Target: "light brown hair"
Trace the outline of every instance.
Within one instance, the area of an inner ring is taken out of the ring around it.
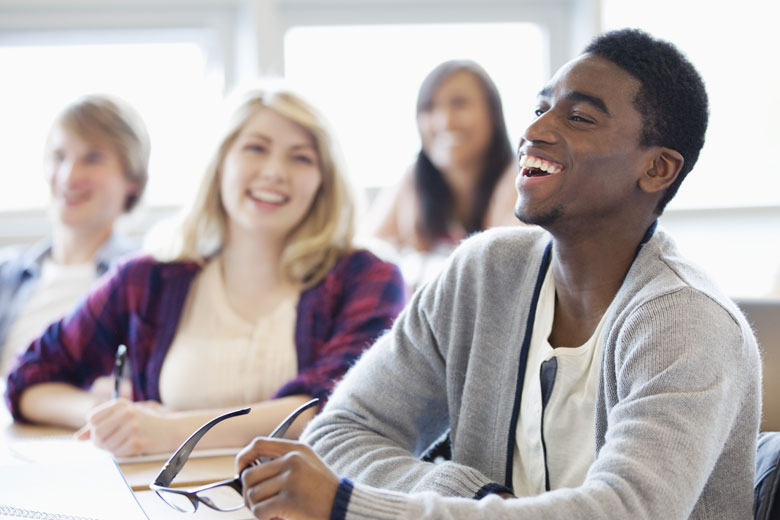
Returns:
[[[79,98],[65,107],[54,120],[46,143],[46,150],[50,151],[52,134],[59,129],[72,134],[86,141],[94,143],[106,142],[110,144],[119,157],[126,179],[136,185],[138,189],[129,194],[125,203],[124,211],[128,212],[136,206],[144,191],[148,180],[148,168],[150,152],[150,141],[146,127],[141,117],[132,107],[122,100],[102,94],[91,94]]]
[[[225,241],[228,217],[222,202],[220,191],[221,169],[226,155],[250,118],[261,108],[269,109],[299,125],[311,135],[318,158],[322,181],[309,210],[289,236],[281,259],[283,270],[291,281],[301,284],[304,288],[312,286],[321,280],[344,253],[350,249],[354,232],[355,203],[346,179],[339,152],[324,119],[315,108],[296,94],[284,89],[254,89],[241,96],[237,107],[232,113],[222,137],[204,173],[195,199],[180,222],[176,242],[169,245],[170,251],[156,255],[159,259],[175,261],[189,260],[202,263],[221,249]]]

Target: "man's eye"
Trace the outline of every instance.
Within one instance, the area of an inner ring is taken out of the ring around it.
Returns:
[[[541,115],[545,113],[545,110],[538,108],[534,110],[534,114],[536,117],[540,117]]]
[[[86,155],[84,160],[88,164],[96,164],[101,162],[103,158],[103,154],[98,151],[91,151]]]
[[[584,118],[581,116],[576,114],[572,114],[574,115],[570,116],[570,120],[577,122],[587,123],[591,123],[593,122],[588,119]]]

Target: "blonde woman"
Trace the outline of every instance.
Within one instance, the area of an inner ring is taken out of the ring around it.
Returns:
[[[31,345],[8,380],[7,399],[15,419],[70,426],[118,456],[171,451],[199,426],[225,410],[248,405],[253,412],[214,428],[199,444],[204,447],[239,447],[258,434],[266,434],[293,409],[313,396],[325,400],[334,383],[369,344],[387,328],[404,303],[404,284],[396,267],[350,245],[353,231],[353,205],[331,137],[316,110],[290,91],[253,91],[239,104],[207,169],[196,198],[167,254],[134,259],[119,267],[73,314],[49,329]],[[113,399],[101,404],[83,390],[98,376],[110,373],[118,346],[125,343],[132,372],[133,400]]]
[[[49,212],[51,226],[49,236],[30,246],[12,246],[0,251],[0,370],[4,375],[17,355],[52,321],[59,319],[83,297],[95,281],[120,257],[136,249],[138,244],[113,232],[120,215],[131,211],[141,197],[147,182],[150,147],[146,126],[134,109],[121,100],[103,95],[87,95],[74,100],[57,115],[49,131],[44,150],[44,174],[51,193]]]

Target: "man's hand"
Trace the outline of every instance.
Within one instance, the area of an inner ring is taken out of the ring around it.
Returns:
[[[171,437],[171,429],[168,425],[168,411],[157,402],[148,402],[136,403],[120,398],[102,404],[91,411],[87,418],[87,424],[76,433],[76,438],[80,440],[92,439],[95,445],[108,451],[119,457],[125,457],[169,451],[172,445],[177,443]]]
[[[257,519],[265,520],[279,517],[291,520],[327,520],[330,516],[340,479],[308,446],[295,441],[257,437],[238,454],[236,461],[237,468],[241,473],[245,503]],[[250,464],[260,457],[272,457],[273,460],[254,466]]]

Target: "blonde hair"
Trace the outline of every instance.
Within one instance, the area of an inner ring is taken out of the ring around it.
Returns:
[[[155,256],[162,261],[194,261],[203,263],[223,247],[226,235],[228,217],[222,202],[220,190],[221,167],[229,150],[251,117],[261,108],[269,109],[303,127],[311,136],[317,153],[322,180],[311,206],[302,220],[289,235],[281,259],[283,271],[291,281],[301,284],[303,288],[311,287],[320,281],[343,254],[351,248],[354,229],[355,203],[343,169],[340,154],[324,119],[314,107],[290,90],[277,89],[254,89],[244,94],[230,117],[222,138],[207,167],[194,200],[177,227],[174,241],[169,243],[167,252],[158,251]]]
[[[52,137],[55,130],[60,129],[91,142],[108,142],[119,157],[126,180],[137,185],[138,190],[128,195],[123,211],[128,212],[135,207],[143,194],[148,180],[148,168],[151,145],[147,129],[140,115],[129,105],[120,99],[101,94],[91,94],[79,98],[68,105],[58,114],[53,123],[46,142],[46,151],[50,150]]]

